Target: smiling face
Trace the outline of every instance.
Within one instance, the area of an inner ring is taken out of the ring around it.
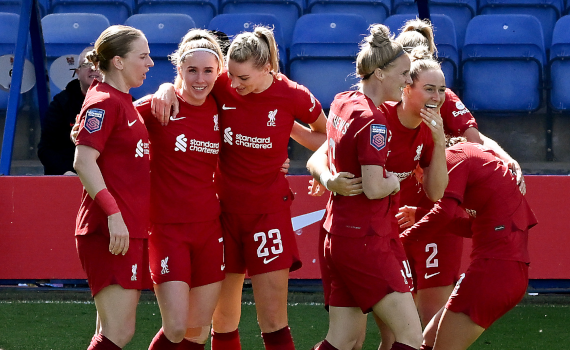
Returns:
[[[400,101],[402,98],[402,92],[407,85],[412,83],[410,75],[410,59],[407,54],[404,54],[397,58],[392,66],[382,69],[383,76],[382,83],[384,95],[386,101]]]
[[[439,109],[445,100],[445,92],[446,88],[444,75],[440,69],[430,69],[422,71],[418,75],[416,81],[405,89],[403,96],[406,105],[411,107],[418,115],[422,108],[434,108]]]
[[[231,59],[228,61],[228,76],[231,80],[231,86],[235,89],[237,93],[243,96],[253,92],[254,93],[258,93],[267,89],[273,80],[273,76],[269,73],[271,67],[269,63],[264,66],[260,69],[255,67],[252,59],[239,63]]]
[[[211,91],[218,76],[218,59],[212,53],[201,51],[196,51],[186,56],[184,60],[178,68],[178,73],[182,81],[182,94],[185,101],[193,105],[200,105],[204,103],[208,95]]]
[[[146,74],[154,64],[150,56],[150,48],[149,50],[147,39],[143,36],[131,42],[130,51],[121,59],[123,68],[122,73],[124,81],[128,88],[135,88],[141,86],[146,78]]]
[[[81,89],[84,95],[85,95],[89,87],[94,79],[101,80],[101,75],[99,70],[95,69],[93,63],[85,61],[75,70],[78,80],[79,80]]]

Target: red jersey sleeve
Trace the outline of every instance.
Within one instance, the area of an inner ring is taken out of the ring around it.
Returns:
[[[102,153],[105,147],[106,142],[118,122],[117,118],[122,115],[119,110],[121,106],[112,100],[114,99],[106,99],[106,100],[86,105],[83,106],[80,116],[80,123],[79,132],[76,141],[76,145],[83,145],[91,147]]]
[[[465,153],[460,149],[448,149],[446,152],[446,156],[449,180],[447,187],[444,194],[445,197],[450,197],[455,199],[461,203],[464,201],[464,195],[467,185],[469,170],[469,165]]]
[[[385,118],[368,118],[364,117],[355,118],[353,123],[363,121],[367,122],[361,127],[360,126],[356,135],[357,141],[357,147],[359,163],[362,165],[377,165],[385,167],[385,165],[388,153],[388,136],[389,130]]]
[[[296,83],[295,100],[296,104],[295,109],[295,118],[307,124],[314,123],[318,118],[322,111],[322,107],[320,103],[305,86]]]
[[[470,127],[478,128],[477,124],[474,117],[454,92],[449,89],[446,89],[445,94],[445,100],[440,110],[443,121],[445,133],[454,137],[461,136]]]

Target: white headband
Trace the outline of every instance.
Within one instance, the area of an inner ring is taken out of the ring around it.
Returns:
[[[183,61],[185,57],[189,54],[197,51],[201,51],[208,52],[216,56],[219,62],[220,60],[219,54],[214,51],[210,49],[204,48],[194,48],[186,51],[180,56],[180,61]]]

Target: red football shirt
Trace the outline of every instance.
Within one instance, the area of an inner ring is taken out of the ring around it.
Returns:
[[[354,91],[339,93],[332,102],[327,124],[328,156],[331,173],[349,172],[358,177],[362,176],[361,165],[376,165],[385,167],[388,154],[389,130],[386,118],[383,112],[378,109],[370,99],[360,92]],[[359,237],[372,233],[379,235],[387,235],[391,233],[390,206],[392,195],[381,199],[371,200],[363,193],[355,196],[338,196],[331,195],[328,206],[324,228],[332,234],[344,236]]]
[[[446,150],[446,155],[449,177],[449,183],[444,194],[444,198],[435,205],[434,209],[411,229],[410,235],[423,234],[437,229],[437,225],[444,225],[454,216],[449,214],[455,212],[452,204],[458,204],[474,217],[471,221],[470,226],[472,232],[473,244],[472,259],[481,258],[489,258],[529,262],[527,247],[527,235],[528,229],[537,223],[536,219],[524,197],[517,186],[515,177],[504,162],[495,156],[494,152],[481,145],[467,142],[454,145]]]
[[[213,91],[220,114],[220,129],[223,139],[220,156],[219,168],[216,174],[216,182],[223,211],[235,213],[256,214],[282,211],[290,206],[292,198],[288,183],[280,168],[288,156],[287,147],[295,118],[307,124],[315,122],[322,111],[321,105],[306,88],[290,80],[280,73],[275,77],[271,86],[261,93],[250,93],[244,96],[239,95],[231,85],[231,81],[225,72],[218,78]]]
[[[471,112],[465,106],[456,94],[448,88],[445,90],[445,100],[440,110],[443,121],[444,129],[446,135],[451,135],[455,137],[463,135],[466,130],[471,127],[478,128],[477,124]]]
[[[423,168],[428,167],[431,162],[434,145],[431,130],[422,122],[416,129],[409,129],[400,123],[397,113],[397,107],[400,103],[393,103],[389,102],[382,105],[381,108],[386,115],[391,133],[390,149],[386,163],[386,170],[395,173],[400,180],[399,202],[399,206],[408,205],[416,206],[422,198],[423,194],[421,190],[422,185],[417,181],[413,173],[418,164]]]
[[[194,106],[186,103],[177,90],[177,95],[180,107],[178,115],[170,120],[167,126],[162,126],[152,114],[151,109],[150,98],[141,99],[134,104],[145,121],[149,133],[150,143],[151,189],[151,222],[156,223],[183,223],[207,221],[216,219],[220,213],[220,205],[216,193],[213,177],[217,164],[220,147],[220,136],[217,105],[210,95],[201,106]]]
[[[100,154],[97,161],[107,188],[114,197],[117,203],[128,230],[131,238],[148,238],[150,186],[149,147],[148,134],[142,119],[132,104],[132,98],[130,94],[121,92],[107,84],[94,81],[87,94],[80,114],[81,118],[79,133],[76,140],[76,145],[84,145],[96,149]],[[102,229],[108,234],[107,223],[107,216],[84,189],[81,204],[76,222],[76,235],[85,235]]]

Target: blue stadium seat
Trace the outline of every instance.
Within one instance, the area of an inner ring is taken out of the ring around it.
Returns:
[[[544,37],[545,47],[548,50],[551,44],[554,25],[563,12],[564,4],[563,0],[480,0],[479,5],[480,14],[521,14],[532,15],[536,17],[542,25]]]
[[[546,60],[542,28],[536,17],[528,15],[479,15],[472,19],[467,28],[465,42],[462,53],[462,76],[464,88],[462,98],[467,107],[473,111],[508,112],[530,112],[535,111],[541,107],[543,67]]]
[[[430,0],[429,3],[430,14],[444,14],[448,16],[453,20],[455,27],[458,48],[461,50],[464,42],[465,32],[469,22],[477,13],[477,0]],[[393,14],[413,14],[417,15],[417,3],[413,0],[393,0]]]
[[[183,36],[191,29],[196,27],[194,21],[190,16],[183,14],[157,13],[155,14],[137,14],[128,18],[125,24],[143,31],[149,43],[150,54],[154,62],[154,65],[147,74],[147,78],[141,87],[131,90],[131,94],[136,98],[139,98],[156,91],[159,85],[165,82],[173,82],[176,74],[176,70],[173,64],[169,61],[168,56],[177,50],[179,44]]]
[[[391,0],[308,0],[307,12],[312,13],[343,13],[360,15],[364,17],[368,24],[381,23],[389,16],[391,7]]]
[[[554,110],[561,111],[570,111],[570,24],[570,15],[566,15],[558,20],[554,28],[552,44],[550,51],[550,69],[551,89],[549,101],[550,105]]]
[[[225,33],[231,41],[236,35],[247,31],[252,32],[257,24],[273,28],[275,38],[278,48],[280,59],[280,68],[282,72],[286,72],[287,62],[287,55],[282,32],[281,23],[276,16],[270,14],[250,13],[237,13],[233,14],[221,14],[212,19],[208,27],[209,30],[217,30]]]
[[[100,14],[80,13],[60,13],[47,15],[41,20],[50,80],[50,87],[51,97],[61,91],[69,81],[73,79],[74,72],[69,69],[77,68],[77,64],[78,55],[88,46],[93,45],[99,36],[110,24],[106,17]],[[52,64],[57,60],[55,66]]]
[[[190,15],[198,28],[206,28],[211,19],[218,13],[218,0],[138,0],[136,13],[140,14],[157,13],[174,13]]]
[[[2,0],[0,3],[0,12],[12,13],[20,15],[21,11],[21,0]],[[38,0],[39,8],[41,17],[45,16],[48,12],[50,8],[50,0]]]
[[[5,55],[12,55],[14,54],[17,36],[17,31],[19,20],[19,15],[12,13],[0,13],[0,57],[3,61]],[[9,92],[0,86],[0,110],[4,112],[7,108]],[[6,74],[4,66],[0,70],[0,74],[4,75]]]
[[[296,21],[303,13],[305,0],[221,0],[220,7],[220,13],[266,13],[275,15],[280,20],[283,33],[283,38],[287,49],[290,45]]]
[[[123,24],[126,19],[132,14],[135,7],[134,0],[52,0],[51,5],[51,13],[95,13],[104,15],[109,21],[111,25],[119,24]]]
[[[294,80],[308,88],[321,103],[325,109],[329,108],[336,94],[343,91],[349,90],[359,81],[355,75],[355,59],[359,50],[358,45],[367,33],[368,24],[362,16],[351,14],[308,14],[303,16],[297,21],[290,50],[290,77]]]
[[[434,38],[438,52],[437,55],[441,63],[442,69],[444,73],[447,87],[452,88],[456,87],[456,82],[459,64],[460,63],[455,32],[455,28],[453,22],[447,15],[433,14],[431,20],[434,27]],[[383,24],[389,27],[392,32],[398,31],[409,20],[416,18],[416,15],[408,14],[400,14],[389,16]]]

